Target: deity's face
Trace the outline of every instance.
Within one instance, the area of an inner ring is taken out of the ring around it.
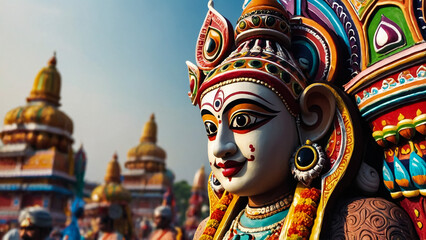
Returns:
[[[227,191],[242,196],[253,196],[263,194],[285,183],[290,174],[288,162],[298,142],[298,136],[294,119],[290,114],[281,100],[277,95],[265,86],[249,82],[236,82],[219,88],[207,93],[201,101],[201,113],[206,129],[209,140],[208,145],[208,153],[210,165],[213,173]]]

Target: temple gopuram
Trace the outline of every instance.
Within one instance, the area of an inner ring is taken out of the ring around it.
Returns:
[[[91,220],[92,224],[92,231],[87,233],[85,237],[87,239],[108,239],[106,238],[100,237],[99,232],[104,231],[109,234],[116,231],[126,237],[126,239],[131,239],[133,233],[132,218],[129,206],[132,199],[129,191],[122,186],[121,181],[121,170],[117,154],[114,154],[110,162],[108,163],[106,173],[104,178],[105,182],[94,189],[91,194],[91,198],[85,206],[85,218]],[[107,231],[99,225],[107,225],[111,223],[110,229]]]
[[[132,195],[132,205],[131,207],[134,220],[148,219],[152,219],[155,207],[162,205],[164,193],[173,186],[174,175],[170,170],[166,169],[166,165],[165,161],[166,157],[166,152],[160,147],[156,145],[157,139],[157,126],[155,120],[154,114],[152,114],[149,121],[145,124],[139,144],[128,151],[127,158],[125,165],[127,172],[123,173],[124,178],[123,183],[124,187],[130,191]]]
[[[0,148],[0,219],[5,223],[14,221],[18,218],[19,210],[29,206],[39,205],[49,210],[53,218],[53,225],[62,226],[66,220],[65,212],[69,201],[74,195],[73,191],[77,176],[81,175],[80,170],[85,171],[85,162],[85,158],[79,158],[75,160],[72,148],[73,140],[72,136],[73,130],[73,123],[70,117],[59,109],[60,105],[60,97],[61,77],[56,68],[57,59],[53,56],[45,67],[40,70],[36,77],[26,105],[14,108],[7,113],[4,119],[4,125],[0,134],[3,144]]]

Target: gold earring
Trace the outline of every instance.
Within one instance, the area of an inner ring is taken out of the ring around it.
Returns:
[[[302,182],[305,186],[309,186],[313,180],[319,176],[324,166],[325,162],[325,155],[321,147],[317,143],[313,143],[308,139],[305,144],[299,147],[295,153],[294,153],[290,162],[291,171],[293,175],[296,180]]]

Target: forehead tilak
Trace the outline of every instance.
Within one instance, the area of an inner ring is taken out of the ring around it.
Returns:
[[[297,114],[293,111],[290,108],[284,98],[282,94],[279,92],[273,87],[264,81],[252,78],[247,78],[243,77],[245,78],[236,78],[223,81],[208,88],[204,91],[202,93],[200,96],[200,100],[201,99],[208,93],[223,86],[233,83],[242,82],[250,82],[254,83],[259,84],[268,88],[276,94],[281,100],[285,106],[286,108],[292,116],[297,117]]]

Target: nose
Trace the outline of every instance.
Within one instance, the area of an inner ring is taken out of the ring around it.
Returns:
[[[229,143],[219,143],[215,144],[213,151],[213,154],[218,158],[225,158],[230,157],[236,153],[237,149],[236,145],[232,142],[227,142]]]
[[[238,149],[233,136],[232,131],[231,131],[222,125],[218,130],[215,141],[214,140],[213,153],[216,158],[225,158],[233,156],[237,151]]]

